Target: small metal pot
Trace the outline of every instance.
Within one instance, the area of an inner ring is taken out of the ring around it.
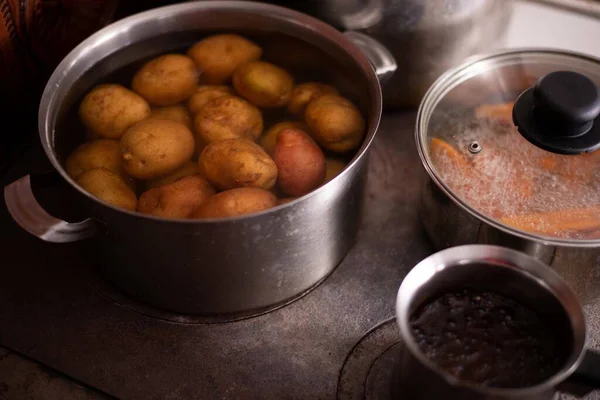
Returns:
[[[412,269],[401,284],[396,301],[396,315],[404,348],[397,362],[391,390],[395,398],[425,399],[444,398],[471,400],[507,400],[511,399],[528,400],[552,399],[558,389],[581,397],[600,386],[600,355],[585,349],[587,337],[584,315],[578,299],[560,276],[538,260],[514,250],[488,245],[468,245],[447,249],[428,257]],[[542,315],[551,316],[556,333],[572,340],[564,340],[566,358],[562,367],[547,380],[535,386],[517,389],[496,388],[473,385],[461,381],[440,369],[421,351],[413,336],[410,321],[413,312],[423,304],[446,292],[459,289],[470,287],[478,290],[491,291],[511,297]]]
[[[203,1],[184,3],[160,8],[138,14],[114,23],[85,40],[64,59],[48,81],[39,109],[39,133],[46,154],[55,169],[76,192],[89,219],[74,224],[53,218],[41,208],[32,194],[29,175],[5,187],[5,199],[9,212],[22,228],[47,242],[71,242],[92,237],[92,258],[99,260],[104,274],[125,292],[152,305],[181,313],[202,314],[252,313],[288,300],[308,290],[330,274],[352,246],[359,227],[368,151],[379,124],[382,104],[378,75],[383,78],[395,69],[395,62],[382,46],[364,35],[350,32],[345,35],[326,24],[298,12],[271,5],[242,1]],[[362,108],[367,118],[368,131],[364,142],[345,170],[333,180],[304,197],[261,213],[242,217],[207,220],[169,220],[118,209],[91,196],[80,188],[65,172],[62,162],[82,134],[68,129],[69,112],[76,107],[80,98],[92,85],[121,68],[165,52],[181,50],[207,35],[219,31],[232,31],[251,36],[265,46],[265,58],[276,58],[294,71],[306,72],[312,70],[326,75]],[[363,44],[373,58],[370,62],[360,49]]]
[[[423,197],[419,211],[426,232],[435,247],[439,249],[466,244],[493,244],[516,249],[533,256],[556,270],[576,292],[582,302],[589,303],[597,300],[600,296],[600,240],[596,238],[575,238],[555,237],[514,227],[474,207],[450,185],[432,159],[430,145],[430,135],[436,135],[445,129],[439,121],[446,119],[449,137],[458,138],[470,128],[470,122],[461,118],[465,109],[472,109],[486,103],[513,102],[525,91],[534,85],[539,78],[560,70],[574,71],[587,76],[598,85],[600,81],[600,60],[588,56],[560,51],[537,49],[517,49],[502,51],[469,59],[462,65],[447,72],[434,83],[423,100],[418,113],[415,134],[418,152],[431,179],[424,182]],[[476,160],[492,150],[474,136],[474,140],[463,141],[457,151],[470,160]],[[518,146],[534,146],[522,137],[515,137],[502,151],[510,151]],[[508,119],[505,123],[505,129],[512,130],[518,136],[517,128],[513,126],[512,113],[508,109]],[[502,183],[508,192],[520,182],[508,180]],[[538,182],[540,188],[552,184],[551,179]],[[472,192],[481,194],[482,188],[472,187]],[[496,174],[503,174],[502,168],[498,168]],[[567,155],[563,157],[578,157]]]

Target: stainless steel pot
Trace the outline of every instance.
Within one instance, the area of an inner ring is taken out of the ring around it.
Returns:
[[[447,70],[463,62],[467,57],[501,47],[503,43],[512,12],[513,0],[507,0],[311,0],[293,1],[267,0],[276,3],[285,4],[315,15],[341,29],[351,29],[370,35],[386,46],[397,60],[402,60],[397,71],[383,90],[385,107],[417,106],[430,85]]]
[[[384,77],[394,70],[394,60],[378,43],[363,35],[351,32],[345,35],[326,24],[300,13],[276,6],[242,1],[200,1],[168,6],[141,13],[112,24],[84,41],[61,62],[47,83],[39,109],[39,134],[47,156],[56,170],[75,191],[89,218],[77,223],[69,223],[52,217],[40,207],[32,193],[29,175],[7,186],[4,193],[9,212],[22,228],[45,241],[62,243],[91,238],[92,250],[88,257],[99,260],[103,273],[127,293],[152,305],[178,312],[199,314],[252,313],[288,300],[308,290],[332,272],[353,244],[359,227],[368,151],[379,124],[382,102],[377,73]],[[163,219],[118,209],[91,196],[80,188],[64,171],[62,160],[82,134],[69,129],[69,114],[84,92],[105,76],[117,73],[123,67],[158,54],[182,49],[206,35],[218,31],[231,31],[252,36],[264,46],[265,58],[293,62],[288,66],[295,73],[314,72],[328,77],[359,104],[368,119],[368,133],[364,142],[345,170],[328,184],[297,200],[261,213],[248,216],[200,221]],[[367,45],[375,67],[352,41]]]
[[[466,244],[494,244],[519,250],[533,256],[552,267],[565,279],[584,303],[596,301],[600,296],[600,240],[596,239],[553,237],[513,227],[475,208],[450,186],[432,160],[428,142],[429,134],[434,130],[438,132],[444,129],[439,123],[442,118],[447,118],[448,128],[453,131],[448,136],[459,135],[469,128],[469,123],[459,117],[453,120],[453,113],[488,103],[513,101],[525,90],[533,85],[537,79],[554,71],[567,70],[582,73],[600,84],[600,60],[583,55],[551,50],[535,49],[515,49],[502,51],[469,59],[462,65],[447,72],[434,83],[425,97],[419,109],[415,131],[417,147],[422,161],[431,179],[424,183],[420,214],[426,231],[434,246],[439,249]],[[479,149],[469,148],[475,140],[458,149],[460,153],[475,160],[491,150],[483,143],[478,143]],[[517,183],[509,181],[504,182],[508,192]],[[507,123],[516,132],[510,113]],[[515,140],[509,146],[522,146],[521,141]],[[552,180],[538,183],[540,188]],[[478,193],[476,186],[473,191]]]
[[[552,399],[558,389],[579,396],[583,396],[600,385],[600,355],[585,349],[587,337],[584,315],[577,297],[560,276],[538,260],[514,250],[488,245],[469,245],[447,249],[428,257],[412,269],[401,284],[396,301],[396,315],[404,348],[398,360],[391,390],[395,398],[425,399],[446,398],[470,400],[487,399],[507,399],[532,400]],[[487,387],[469,384],[443,371],[421,351],[412,333],[410,318],[420,306],[448,291],[459,290],[466,287],[486,291],[491,291],[508,296],[538,312],[552,321],[555,335],[564,335],[565,360],[560,370],[543,382],[535,386],[517,389]]]

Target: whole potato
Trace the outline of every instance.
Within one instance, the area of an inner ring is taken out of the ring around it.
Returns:
[[[197,86],[199,73],[193,60],[189,57],[178,54],[166,54],[149,61],[140,68],[133,78],[132,85],[132,89],[143,97],[152,105],[165,106],[174,105],[181,102],[191,96],[195,91]]]
[[[243,97],[258,106],[266,108],[276,108],[286,106],[291,98],[294,85],[294,79],[287,71],[279,67],[269,63],[261,61],[254,61],[242,65],[234,72],[232,80],[235,90]]]
[[[182,123],[189,129],[192,130],[193,128],[192,122],[192,118],[188,110],[182,105],[173,105],[175,106],[156,107],[152,108],[151,117],[155,118],[159,118],[166,119]]]
[[[233,95],[234,93],[232,89],[227,86],[221,85],[205,85],[197,87],[196,92],[188,99],[188,108],[193,115],[199,112],[201,108],[205,106],[210,101],[226,95]]]
[[[326,173],[324,183],[326,183],[330,181],[342,172],[346,166],[346,163],[340,160],[333,158],[328,157],[326,160]]]
[[[276,145],[277,137],[280,131],[287,128],[294,128],[301,129],[306,131],[308,129],[303,122],[289,121],[284,121],[276,124],[270,127],[260,138],[258,144],[270,155],[272,155]]]
[[[335,87],[329,85],[316,82],[307,82],[296,85],[293,90],[290,101],[286,110],[292,115],[299,117],[304,117],[304,112],[308,104],[313,100],[325,94],[340,94]]]
[[[265,210],[273,207],[277,204],[277,200],[276,196],[266,190],[255,188],[236,188],[219,193],[211,197],[206,201],[192,213],[191,218],[203,219],[206,218],[223,218],[249,214]]]
[[[184,164],[184,165],[172,172],[166,175],[159,178],[148,181],[145,188],[150,189],[155,188],[167,185],[187,176],[200,175],[201,173],[197,162],[189,161]]]
[[[194,44],[189,50],[187,54],[192,58],[201,72],[201,81],[208,84],[217,85],[227,82],[231,77],[234,71],[241,65],[247,62],[257,60],[262,56],[262,49],[254,43],[241,36],[234,34],[218,34],[206,38]]]
[[[75,180],[83,189],[92,195],[117,207],[123,208],[128,210],[135,211],[137,206],[137,199],[135,194],[131,188],[127,185],[119,175],[114,172],[104,168],[95,168],[82,173]]]
[[[203,204],[207,199],[216,194],[215,190],[205,179],[197,175],[184,177],[167,185],[151,189],[143,193],[140,197],[138,203],[138,211],[147,214],[168,218],[188,218],[195,209]]]
[[[181,123],[165,119],[152,118],[143,121],[130,128],[123,136],[120,143],[121,157],[126,172],[132,177],[143,180],[154,179],[173,172],[191,159],[195,146],[193,135],[187,127]]]
[[[274,186],[277,178],[277,166],[261,147],[251,141],[244,139],[227,139],[208,144],[199,157],[199,166],[202,173],[209,181],[219,189],[224,190],[241,187],[253,187],[265,189],[269,189]]]
[[[312,101],[308,105],[305,112],[305,120],[314,139],[325,149],[340,153],[346,152],[355,149],[359,147],[365,135],[365,122],[360,112],[349,100],[337,95],[323,95]]]
[[[323,183],[326,171],[325,157],[321,149],[308,134],[298,129],[288,129],[281,130],[278,136],[273,158],[278,169],[277,184],[280,189],[289,196],[296,197],[304,195],[315,189]]]
[[[255,141],[260,137],[263,129],[263,121],[261,112],[254,106],[241,98],[234,96],[224,96],[210,101],[197,113],[194,119],[194,124],[197,136],[206,143],[214,142],[219,140],[237,138],[244,138]]]
[[[83,144],[76,148],[68,157],[65,163],[65,167],[68,175],[75,179],[82,173],[97,168],[104,168],[112,171],[120,175],[124,175],[124,171],[121,160],[119,141],[110,139],[98,139]]]
[[[134,92],[120,85],[114,84],[104,84],[96,87],[85,96],[80,105],[79,111],[79,115],[83,125],[89,129],[92,133],[102,137],[116,139],[120,138],[129,127],[140,121],[149,117],[151,112],[150,107],[146,101],[140,96]]]

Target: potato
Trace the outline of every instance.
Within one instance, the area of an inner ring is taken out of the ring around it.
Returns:
[[[120,138],[129,127],[142,120],[150,116],[151,111],[150,107],[144,99],[135,93],[120,85],[114,84],[104,84],[96,87],[85,96],[80,105],[79,114],[82,124],[94,134],[102,137],[116,139]]]
[[[278,171],[277,182],[278,187],[286,194],[290,196],[296,197],[304,195],[315,189],[323,183],[326,171],[325,157],[321,149],[308,134],[301,130],[288,128],[281,131],[278,136],[276,145],[273,156]]]
[[[157,118],[168,119],[174,121],[179,122],[185,125],[188,129],[193,130],[192,118],[188,110],[182,105],[173,105],[175,106],[156,107],[152,109],[151,113],[151,117]]]
[[[135,211],[137,206],[137,199],[135,194],[119,175],[114,172],[104,168],[96,168],[87,171],[81,174],[76,178],[76,182],[86,191],[92,195],[117,207],[123,208],[128,210]]]
[[[201,82],[214,85],[218,85],[229,81],[234,71],[241,65],[247,62],[258,60],[262,54],[262,49],[254,43],[241,36],[234,34],[218,34],[206,38],[194,44],[189,50],[187,54],[194,60],[201,73]]]
[[[342,172],[346,166],[346,163],[340,160],[333,158],[326,158],[325,163],[326,161],[326,171],[325,178],[323,183],[327,183],[330,181]]]
[[[294,128],[301,129],[306,131],[308,129],[303,122],[289,121],[284,121],[271,126],[259,140],[259,145],[271,156],[275,148],[277,137],[280,131],[287,128]]]
[[[261,61],[254,61],[245,64],[236,69],[233,75],[232,81],[235,89],[241,96],[258,106],[266,108],[275,108],[282,107],[288,104],[291,98],[294,85],[294,79],[287,71],[279,67],[269,63]]]
[[[205,142],[209,143],[225,139],[240,138],[244,138],[255,141],[260,137],[263,129],[263,122],[262,115],[256,107],[242,99],[235,96],[224,96],[213,100],[207,103],[196,115],[194,119],[194,124],[197,136]]]
[[[181,123],[165,119],[152,118],[143,121],[130,128],[123,136],[120,143],[121,157],[126,172],[132,177],[143,180],[154,179],[173,172],[191,159],[195,146],[193,134]]]
[[[156,188],[170,184],[182,178],[189,176],[197,175],[201,175],[201,173],[197,162],[189,161],[182,166],[176,170],[166,175],[153,180],[147,182],[146,187],[148,189]]]
[[[85,143],[76,148],[68,157],[65,163],[65,167],[68,175],[75,179],[82,173],[97,168],[104,168],[112,171],[120,175],[124,175],[124,171],[122,165],[118,140],[106,139],[98,139],[93,141]]]
[[[281,198],[277,200],[277,205],[282,205],[290,202],[297,199],[297,197],[290,197],[286,198]]]
[[[201,108],[205,106],[210,101],[226,95],[233,95],[234,93],[232,89],[227,86],[221,85],[204,85],[197,88],[195,92],[188,100],[188,108],[193,115],[199,112]]]
[[[147,214],[169,218],[188,218],[195,209],[216,193],[215,189],[201,176],[196,175],[184,177],[167,185],[151,189],[143,193],[140,197],[138,203],[138,211]]]
[[[307,105],[313,100],[325,94],[340,94],[333,86],[315,82],[300,83],[293,89],[290,101],[288,105],[287,110],[290,114],[299,117],[303,117]]]
[[[219,189],[224,190],[241,187],[254,187],[268,190],[274,186],[277,178],[277,167],[275,163],[264,151],[260,146],[246,139],[228,139],[208,144],[201,154],[199,160],[199,166],[202,173],[209,181]]]
[[[349,100],[337,95],[322,95],[308,104],[305,113],[305,120],[314,139],[322,146],[326,149],[335,152],[341,153],[353,150],[359,147],[365,135],[365,122],[360,112]]]
[[[175,105],[185,100],[195,92],[197,86],[199,74],[198,70],[193,60],[186,56],[178,54],[167,54],[158,57],[144,64],[138,72],[134,75],[132,83],[132,89],[143,97],[152,105],[165,106]]]
[[[277,203],[277,197],[268,191],[262,189],[246,187],[248,188],[238,188],[224,191],[213,196],[206,201],[192,213],[191,218],[203,219],[204,218],[223,218],[249,214],[265,210],[275,206]]]

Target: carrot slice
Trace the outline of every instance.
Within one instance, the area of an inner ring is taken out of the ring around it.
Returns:
[[[430,142],[430,150],[431,156],[434,162],[441,162],[445,159],[449,160],[454,166],[461,168],[469,168],[469,163],[467,159],[461,154],[451,145],[443,140],[435,137],[433,137]]]
[[[500,221],[515,228],[526,231],[548,234],[555,234],[558,232],[575,231],[580,232],[586,232],[600,229],[600,206],[566,210],[550,212],[543,212],[524,215],[520,215],[502,218]]]
[[[512,101],[507,103],[493,104],[485,104],[480,106],[475,109],[475,116],[478,118],[484,118],[494,120],[511,125],[512,125],[513,121],[512,116],[512,112],[514,104]]]

